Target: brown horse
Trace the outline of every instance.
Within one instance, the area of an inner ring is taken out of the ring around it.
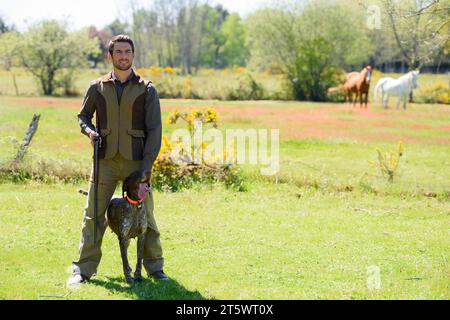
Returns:
[[[366,65],[361,72],[352,72],[347,74],[345,83],[333,88],[328,89],[328,92],[333,92],[341,90],[344,90],[345,94],[345,101],[352,102],[354,107],[356,105],[356,101],[359,95],[360,101],[360,106],[362,109],[363,99],[364,94],[364,100],[365,108],[367,108],[368,96],[369,89],[370,85],[371,75],[371,71],[372,69],[370,65]]]

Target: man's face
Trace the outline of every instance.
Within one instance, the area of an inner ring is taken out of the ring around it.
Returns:
[[[131,45],[129,43],[125,42],[116,42],[114,45],[113,54],[112,52],[111,59],[114,67],[120,70],[125,71],[131,68],[133,62],[134,56]]]

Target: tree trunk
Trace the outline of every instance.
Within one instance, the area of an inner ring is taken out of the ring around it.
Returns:
[[[54,82],[53,84],[55,74],[55,70],[51,69],[50,68],[47,72],[47,79],[43,79],[42,81],[44,82],[44,95],[48,95],[49,96],[53,94],[54,86]]]
[[[19,96],[19,92],[16,80],[16,77],[14,73],[13,76],[13,82],[15,89],[16,95]]]

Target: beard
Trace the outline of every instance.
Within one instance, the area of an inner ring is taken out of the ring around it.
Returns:
[[[130,69],[132,65],[132,62],[127,63],[129,64],[124,64],[118,61],[114,61],[113,59],[113,66],[117,69],[122,71],[126,71]]]

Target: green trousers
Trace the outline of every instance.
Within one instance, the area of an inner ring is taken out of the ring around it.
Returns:
[[[112,159],[100,159],[99,165],[98,206],[97,218],[98,222],[97,236],[96,243],[94,243],[94,195],[93,172],[92,170],[91,175],[86,205],[84,211],[84,215],[81,238],[79,248],[79,260],[72,262],[72,274],[81,274],[89,278],[97,273],[97,269],[101,259],[102,254],[101,249],[102,238],[107,227],[106,218],[106,210],[115,190],[119,180],[122,181],[132,172],[140,169],[141,161],[131,160],[126,160],[119,153]],[[146,197],[144,202],[147,215],[148,225],[143,254],[143,264],[148,274],[162,270],[164,261],[162,254],[162,249],[160,241],[160,235],[155,221],[153,211],[154,207],[152,191]]]

